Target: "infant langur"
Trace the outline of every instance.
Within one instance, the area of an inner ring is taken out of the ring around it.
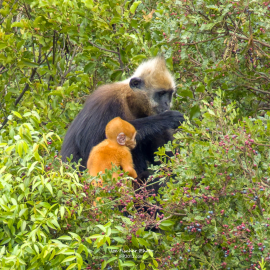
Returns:
[[[105,173],[105,169],[112,170],[112,164],[119,166],[125,171],[128,172],[128,175],[136,179],[137,174],[134,168],[132,157],[130,150],[136,146],[136,142],[135,138],[136,134],[136,130],[134,126],[118,117],[116,117],[107,124],[105,131],[106,139],[93,148],[89,156],[87,163],[87,168],[91,176],[96,176],[100,172]],[[117,178],[118,174],[114,172],[113,177]],[[102,181],[100,180],[99,186],[102,186]],[[96,186],[98,183],[92,183]]]

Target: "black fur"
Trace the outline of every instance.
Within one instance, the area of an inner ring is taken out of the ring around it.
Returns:
[[[105,139],[105,127],[109,121],[118,116],[134,125],[137,131],[136,140],[138,145],[132,151],[133,160],[137,174],[139,175],[147,170],[147,162],[154,163],[154,153],[158,147],[162,146],[170,140],[172,139],[169,130],[177,128],[184,119],[182,114],[177,111],[167,111],[156,115],[140,118],[130,121],[124,113],[121,103],[113,95],[109,96],[105,99],[101,99],[97,90],[88,99],[84,107],[72,123],[67,132],[63,143],[61,152],[63,161],[73,153],[73,161],[77,162],[81,157],[82,159],[81,165],[85,168],[88,158],[90,152],[93,147]]]

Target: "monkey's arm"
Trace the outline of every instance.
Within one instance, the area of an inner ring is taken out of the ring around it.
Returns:
[[[177,111],[167,111],[160,114],[137,119],[130,121],[129,121],[136,129],[138,131],[136,137],[137,143],[140,143],[141,141],[145,141],[145,139],[150,139],[151,141],[151,137],[157,138],[156,137],[156,135],[158,135],[164,132],[165,130],[170,129],[175,129],[180,126],[183,121],[184,123],[184,119],[183,114]]]
[[[129,172],[129,176],[133,177],[134,178],[138,177],[137,176],[137,174],[133,167],[133,162],[132,157],[130,152],[128,152],[122,157],[120,166],[121,166],[123,170]]]

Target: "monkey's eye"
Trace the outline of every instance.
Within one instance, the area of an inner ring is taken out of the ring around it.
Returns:
[[[166,91],[161,91],[159,92],[158,93],[159,97],[161,97],[165,95],[166,93]]]

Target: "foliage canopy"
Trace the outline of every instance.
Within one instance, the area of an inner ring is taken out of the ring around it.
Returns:
[[[263,268],[259,261],[270,259],[269,232],[269,157],[270,115],[264,111],[269,110],[269,47],[269,18],[270,2],[210,0],[206,1],[172,0],[155,1],[81,0],[22,1],[8,0],[0,2],[0,207],[0,269],[223,269],[248,269]],[[58,155],[67,127],[81,109],[87,96],[99,85],[128,78],[142,60],[162,53],[177,82],[177,94],[174,98],[174,108],[186,113],[186,122],[177,133],[174,141],[158,151],[157,157],[161,162],[161,166],[153,166],[154,176],[168,183],[156,194],[142,187],[139,193],[135,194],[125,173],[111,182],[111,171],[102,177],[108,184],[103,189],[93,190],[87,174],[82,175],[69,164],[63,164]],[[150,212],[137,211],[134,206],[138,202],[148,205]],[[97,196],[105,197],[103,203],[93,208],[92,203]],[[166,161],[165,149],[174,151],[174,157]],[[144,230],[152,226],[159,232]]]

